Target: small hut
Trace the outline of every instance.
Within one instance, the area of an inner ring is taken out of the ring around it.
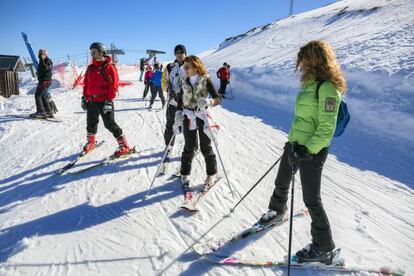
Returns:
[[[25,72],[25,67],[21,61],[19,56],[4,55],[0,55],[0,94],[4,97],[8,98],[12,95],[19,95],[19,86],[18,72]]]

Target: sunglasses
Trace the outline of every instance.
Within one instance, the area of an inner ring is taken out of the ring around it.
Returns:
[[[182,55],[186,53],[183,52],[175,52],[175,55]]]
[[[192,68],[190,65],[184,65],[184,70],[188,70]]]

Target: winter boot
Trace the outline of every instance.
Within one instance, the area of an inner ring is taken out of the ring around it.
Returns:
[[[87,143],[84,145],[83,150],[86,153],[90,152],[91,150],[95,148],[96,142],[96,138],[95,134],[87,134]]]
[[[186,200],[191,200],[192,196],[192,193],[190,187],[190,175],[181,175],[181,180],[183,189],[183,193]]]
[[[118,149],[116,150],[114,154],[115,158],[118,158],[122,156],[122,155],[126,155],[129,154],[130,150],[129,146],[128,145],[127,141],[124,135],[122,135],[116,139],[119,145]]]
[[[320,250],[312,243],[313,244],[309,244],[295,254],[296,258],[299,263],[312,262],[318,262],[323,263],[329,265],[331,264],[334,256],[333,251],[324,251]]]
[[[183,185],[185,185],[189,186],[190,184],[190,175],[181,175],[181,181]]]
[[[203,188],[203,192],[206,192],[216,183],[217,179],[217,174],[213,174],[215,175],[208,175],[205,181],[204,187]]]
[[[282,210],[284,211],[278,212],[270,209],[265,213],[264,213],[257,223],[255,225],[259,227],[267,227],[272,225],[281,223],[286,219],[287,211],[287,207],[286,207]]]
[[[49,112],[45,114],[45,118],[54,118],[54,116],[52,112]]]

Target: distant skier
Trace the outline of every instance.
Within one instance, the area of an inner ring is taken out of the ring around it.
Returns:
[[[323,166],[328,154],[328,148],[335,131],[339,104],[342,96],[346,90],[346,83],[331,46],[326,42],[318,40],[312,41],[301,47],[297,57],[296,69],[302,73],[301,84],[302,88],[296,99],[295,115],[284,150],[275,182],[275,188],[271,197],[267,212],[261,217],[258,223],[266,225],[282,222],[287,214],[287,201],[292,174],[299,168],[304,202],[309,211],[312,220],[311,229],[312,243],[296,253],[299,262],[320,262],[328,264],[332,261],[332,254],[335,247],[328,218],[321,201],[321,178]],[[320,85],[319,92],[316,96],[317,85]]]
[[[140,61],[140,74],[139,81],[142,82],[142,78],[144,74],[145,70],[145,58],[141,58]]]
[[[220,80],[220,87],[218,93],[224,98],[225,98],[226,88],[230,78],[230,73],[229,68],[227,63],[225,62],[221,68],[216,72],[217,78],[221,79]]]
[[[50,100],[50,94],[48,94],[48,90],[50,87],[52,82],[52,78],[53,62],[48,56],[47,50],[43,49],[39,49],[38,54],[39,59],[38,76],[38,83],[35,94],[36,112],[30,115],[31,117],[38,118],[50,118],[54,117],[53,115],[55,107],[51,105]]]
[[[95,42],[90,45],[92,59],[92,63],[88,67],[85,74],[82,101],[82,109],[87,111],[87,142],[84,147],[84,151],[88,152],[95,147],[97,129],[100,115],[102,117],[104,125],[113,135],[116,139],[119,146],[114,154],[116,158],[129,153],[130,149],[122,130],[115,121],[114,114],[114,105],[113,101],[118,90],[118,83],[119,79],[117,70],[115,66],[112,62],[112,57],[106,54],[106,48],[103,43]]]
[[[151,109],[157,95],[157,92],[161,100],[162,104],[162,108],[164,108],[165,104],[165,100],[161,86],[161,81],[163,72],[159,69],[159,65],[160,64],[156,63],[154,65],[154,71],[153,75],[151,79],[152,83],[151,90],[151,95],[150,104],[149,108]]]
[[[183,125],[183,131],[185,143],[181,161],[181,178],[185,192],[190,184],[191,164],[196,152],[198,148],[198,143],[197,134],[200,142],[200,148],[205,160],[206,164],[207,177],[205,181],[205,187],[211,186],[215,183],[217,176],[217,166],[216,157],[212,149],[210,137],[204,132],[209,130],[205,130],[204,127],[207,116],[204,109],[220,104],[221,99],[214,86],[201,60],[197,56],[190,55],[184,59],[184,67],[187,77],[181,80],[181,86],[178,103],[178,110],[175,115],[175,121],[180,122],[184,120]]]
[[[181,79],[185,78],[185,74],[183,66],[184,60],[187,54],[185,46],[181,44],[177,44],[174,49],[174,53],[176,58],[174,62],[167,65],[163,73],[162,80],[162,89],[167,92],[168,96],[168,100],[166,114],[166,125],[164,133],[164,138],[166,148],[167,147],[174,134],[173,128],[178,101],[178,94],[180,91]],[[166,161],[168,161],[168,157],[171,151],[174,144],[174,138],[168,150]]]
[[[153,84],[152,80],[151,79],[153,75],[153,73],[151,65],[147,65],[145,74],[144,78],[144,82],[145,86],[143,94],[143,99],[145,99],[149,91],[150,91]]]

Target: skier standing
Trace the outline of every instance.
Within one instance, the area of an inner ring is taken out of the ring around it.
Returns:
[[[226,88],[230,78],[230,72],[228,66],[229,65],[225,62],[221,68],[216,72],[217,78],[221,79],[220,80],[220,84],[219,93],[223,98],[225,98]]]
[[[146,59],[142,58],[140,60],[140,74],[139,81],[142,82],[142,78],[144,74],[145,68],[145,60]]]
[[[43,49],[39,49],[38,54],[39,59],[38,76],[38,83],[35,94],[36,112],[30,115],[31,117],[38,118],[50,118],[54,117],[53,114],[53,108],[50,103],[47,91],[51,85],[52,81],[52,74],[53,64],[52,60],[48,57],[47,50]]]
[[[147,71],[145,72],[144,81],[145,86],[143,94],[143,99],[145,99],[148,93],[148,91],[150,91],[153,84],[151,79],[153,75],[153,73],[151,65],[147,65]]]
[[[185,46],[181,44],[177,44],[174,49],[174,53],[176,58],[173,63],[168,64],[162,75],[162,90],[167,92],[168,96],[168,100],[166,114],[166,125],[164,133],[164,139],[166,148],[174,134],[173,127],[175,118],[175,114],[177,110],[178,98],[178,94],[180,91],[181,79],[185,78],[185,74],[183,66],[184,60],[187,54]],[[171,144],[171,148],[165,150],[169,151],[167,154],[167,161],[170,153],[174,144],[174,138]]]
[[[162,104],[162,108],[164,108],[165,104],[165,100],[161,86],[161,80],[163,72],[159,69],[159,64],[157,63],[155,64],[154,65],[154,70],[155,70],[151,79],[151,80],[153,84],[151,87],[151,96],[149,109],[151,109],[155,99],[157,95],[157,92],[161,100]]]
[[[186,74],[186,78],[181,80],[181,87],[179,95],[178,110],[175,115],[175,122],[183,122],[183,131],[185,143],[181,161],[181,179],[184,187],[184,191],[188,188],[190,184],[191,164],[196,152],[198,148],[197,134],[199,137],[201,151],[205,159],[206,165],[207,177],[205,181],[205,188],[212,186],[215,182],[217,175],[217,166],[216,157],[212,149],[210,137],[204,131],[210,132],[205,126],[207,118],[205,109],[212,106],[220,104],[221,99],[214,86],[201,60],[197,56],[190,55],[184,59],[184,67]],[[211,98],[208,98],[210,94]]]
[[[113,101],[118,90],[118,83],[119,79],[116,67],[112,62],[112,58],[106,54],[106,48],[101,42],[93,42],[90,47],[92,58],[92,63],[88,67],[85,74],[82,101],[82,109],[87,111],[87,142],[83,148],[86,153],[95,148],[97,129],[100,115],[103,119],[104,125],[113,135],[116,139],[119,146],[113,155],[117,158],[130,152],[129,146],[121,128],[116,124],[114,116],[114,106]]]
[[[336,128],[338,109],[341,99],[346,89],[346,83],[331,46],[326,42],[318,40],[312,41],[301,47],[297,57],[296,70],[301,71],[301,90],[296,98],[295,115],[284,150],[275,182],[275,188],[271,197],[267,212],[261,217],[258,223],[266,225],[282,222],[288,210],[286,205],[292,176],[299,168],[305,206],[307,207],[312,220],[311,229],[312,243],[296,253],[299,262],[314,262],[331,263],[335,246],[332,236],[329,222],[321,201],[321,178],[323,166],[328,154],[328,148]],[[320,85],[319,94],[315,92]]]

